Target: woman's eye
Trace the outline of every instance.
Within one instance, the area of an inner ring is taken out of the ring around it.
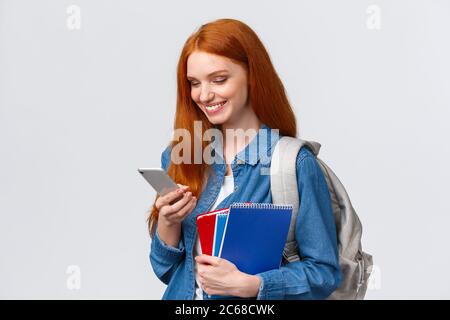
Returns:
[[[228,78],[218,78],[213,80],[213,83],[220,84],[224,83],[227,79]],[[192,87],[196,87],[200,84],[199,82],[191,81],[190,83]]]
[[[226,78],[219,78],[217,79],[216,79],[212,82],[217,83],[223,83],[228,79]]]

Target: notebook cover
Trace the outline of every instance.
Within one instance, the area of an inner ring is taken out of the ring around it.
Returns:
[[[218,213],[216,216],[216,221],[214,242],[213,251],[213,255],[217,257],[219,256],[220,248],[222,243],[224,231],[228,215],[228,209],[227,211],[222,213]]]
[[[199,238],[202,254],[212,255],[213,251],[214,237],[215,234],[216,216],[217,213],[223,212],[224,209],[220,209],[209,212],[204,213],[197,216],[196,220],[198,231]]]
[[[289,228],[292,211],[292,206],[288,205],[260,204],[255,203],[249,204],[235,203],[230,206],[222,246],[220,253],[220,257],[228,260],[236,265],[239,270],[252,275],[274,269],[280,268],[283,249],[286,241]]]

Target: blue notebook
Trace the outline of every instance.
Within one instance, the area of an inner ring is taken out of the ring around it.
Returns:
[[[221,248],[219,256],[230,261],[236,265],[239,270],[252,275],[274,269],[279,269],[281,262],[283,249],[286,243],[292,212],[292,205],[282,205],[255,203],[250,204],[238,203],[233,203],[230,207],[226,224]]]
[[[213,250],[213,256],[219,257],[220,248],[222,241],[225,227],[228,215],[228,211],[224,213],[218,213],[216,216],[215,232]]]

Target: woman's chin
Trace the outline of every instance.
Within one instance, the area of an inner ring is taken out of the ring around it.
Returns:
[[[216,119],[209,119],[209,122],[214,125],[219,126],[223,124],[225,122],[223,121],[219,121]]]
[[[219,115],[211,116],[206,115],[210,123],[214,125],[220,125],[224,124],[227,120],[227,117],[222,114]]]

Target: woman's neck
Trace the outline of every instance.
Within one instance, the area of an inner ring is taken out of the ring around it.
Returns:
[[[221,129],[223,134],[224,144],[223,143],[224,150],[223,150],[226,162],[227,163],[231,163],[235,156],[246,147],[257,134],[260,128],[261,123],[251,107],[247,106],[239,115],[238,119],[235,121],[230,121],[221,125]]]

